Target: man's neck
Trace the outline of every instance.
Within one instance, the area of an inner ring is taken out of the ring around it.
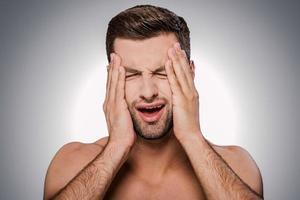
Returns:
[[[175,137],[173,132],[169,132],[171,133],[165,137],[161,139],[155,140],[146,140],[138,136],[137,140],[132,149],[128,159],[127,163],[130,167],[132,172],[139,177],[144,178],[149,178],[152,180],[159,182],[164,176],[169,171],[178,169],[185,166],[188,159],[182,147],[178,141]]]

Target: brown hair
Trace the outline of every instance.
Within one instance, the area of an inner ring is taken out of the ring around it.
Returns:
[[[125,10],[120,13],[111,19],[108,26],[106,37],[106,49],[108,61],[110,62],[110,53],[114,52],[114,42],[116,38],[120,38],[137,40],[141,40],[153,37],[163,33],[174,33],[176,36],[180,44],[182,49],[186,52],[188,58],[190,61],[190,32],[186,22],[182,17],[178,16],[174,13],[164,8],[150,5],[138,5],[131,8]]]

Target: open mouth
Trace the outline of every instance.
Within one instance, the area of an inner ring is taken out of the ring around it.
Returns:
[[[137,108],[139,114],[144,121],[149,122],[154,122],[159,120],[163,112],[165,105],[163,104],[159,104],[161,105],[151,106],[146,106]]]
[[[150,107],[138,108],[139,111],[143,113],[147,113],[151,114],[152,113],[158,112],[166,105],[158,105],[160,106]]]

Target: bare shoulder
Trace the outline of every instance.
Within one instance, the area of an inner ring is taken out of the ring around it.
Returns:
[[[70,181],[88,164],[100,153],[101,153],[105,146],[108,140],[108,137],[105,137],[92,143],[87,143],[73,142],[63,145],[55,155],[50,164],[48,168],[45,180],[44,191],[44,199],[48,199],[58,192],[61,189]]]
[[[247,184],[250,188],[260,195],[263,196],[263,186],[262,177],[258,166],[257,165],[255,161],[247,150],[239,146],[234,145],[226,146],[221,146],[210,143],[213,148],[225,161],[236,174],[240,177],[243,182]]]

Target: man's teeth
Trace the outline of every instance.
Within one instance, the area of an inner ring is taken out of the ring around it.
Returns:
[[[138,110],[142,112],[154,112],[159,110],[163,108],[164,105],[160,105],[158,106],[154,106],[139,108]]]
[[[153,109],[160,108],[164,105],[160,105],[158,106],[148,107],[142,108],[145,109]]]

